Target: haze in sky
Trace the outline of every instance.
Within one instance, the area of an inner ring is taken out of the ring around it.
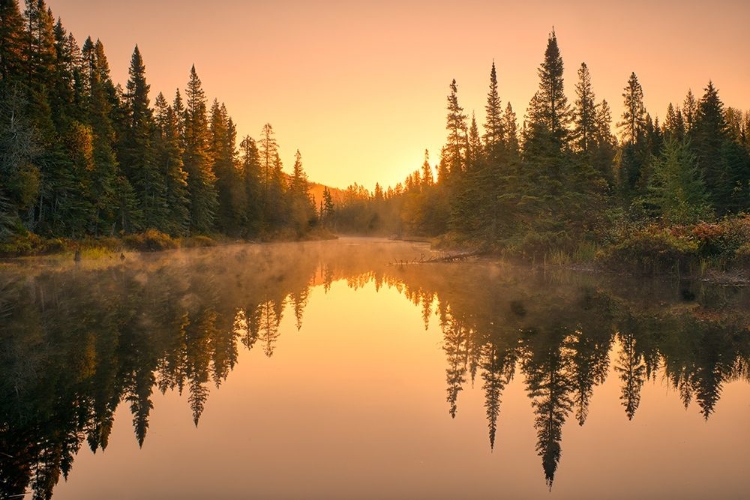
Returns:
[[[184,89],[193,63],[209,99],[224,102],[238,127],[238,135],[258,137],[263,125],[269,121],[275,129],[286,171],[291,171],[295,149],[300,149],[309,179],[340,188],[356,182],[372,190],[376,182],[393,186],[422,164],[425,148],[430,150],[432,165],[437,164],[445,137],[445,106],[451,80],[457,79],[460,105],[482,125],[491,64],[496,62],[502,106],[511,101],[521,127],[527,104],[538,87],[537,69],[543,58],[549,32],[554,26],[565,66],[565,91],[572,104],[578,66],[585,61],[590,69],[595,97],[609,101],[616,124],[622,112],[622,90],[634,70],[644,90],[645,104],[652,117],[664,118],[668,102],[681,103],[690,87],[699,98],[711,78],[726,106],[750,109],[750,69],[747,52],[747,27],[750,22],[750,3],[746,0],[721,0],[710,2],[687,0],[611,2],[583,0],[552,2],[406,0],[390,1],[224,0],[213,2],[182,0],[103,2],[96,0],[48,0],[49,7],[81,44],[88,35],[103,42],[115,82],[125,85],[132,50],[137,43],[144,57],[152,102],[161,90],[171,102],[176,88]]]

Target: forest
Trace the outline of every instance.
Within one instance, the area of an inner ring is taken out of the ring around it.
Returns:
[[[22,14],[16,0],[0,1],[0,105],[2,120],[0,124],[0,236],[12,252],[35,242],[30,236],[77,239],[128,235],[149,230],[169,237],[214,234],[248,238],[288,231],[293,237],[306,233],[318,220],[298,150],[291,175],[284,174],[272,125],[265,124],[258,140],[246,136],[238,141],[236,127],[224,104],[215,99],[210,107],[194,66],[183,94],[179,88],[171,99],[159,92],[151,106],[144,60],[137,46],[133,52],[125,89],[112,81],[103,42],[87,38],[81,47],[42,0],[28,1]]]
[[[744,266],[750,262],[750,219],[744,215],[750,206],[750,113],[725,105],[711,80],[700,95],[688,90],[685,98],[669,105],[662,121],[644,108],[644,90],[633,71],[622,89],[623,115],[615,119],[607,100],[597,100],[588,66],[581,62],[571,104],[564,89],[563,62],[554,29],[549,35],[538,73],[540,85],[520,121],[510,102],[503,106],[497,68],[492,64],[482,127],[460,107],[457,81],[451,81],[447,98],[446,141],[434,166],[426,150],[424,164],[393,188],[376,184],[373,192],[355,183],[344,190],[325,188],[319,200],[312,198],[299,150],[291,174],[284,172],[272,126],[266,123],[257,139],[237,137],[237,128],[224,104],[206,97],[195,67],[190,70],[187,87],[169,99],[160,92],[151,104],[144,60],[136,45],[124,88],[112,81],[102,41],[87,38],[81,47],[42,0],[28,1],[23,13],[16,0],[0,1],[0,171],[0,253],[11,255],[60,250],[71,242],[115,238],[167,247],[174,238],[301,239],[317,231],[322,238],[341,233],[437,238],[439,243],[546,262],[594,261],[635,266],[644,271]]]

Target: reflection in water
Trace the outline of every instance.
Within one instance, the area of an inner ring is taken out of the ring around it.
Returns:
[[[209,398],[211,383],[218,388],[236,365],[240,349],[259,348],[269,358],[275,353],[284,311],[293,313],[297,330],[301,329],[311,287],[322,286],[327,292],[334,281],[344,280],[353,291],[371,283],[393,288],[420,308],[425,327],[436,317],[442,332],[445,357],[448,413],[455,419],[465,384],[482,385],[490,448],[494,450],[504,389],[520,374],[533,410],[538,452],[547,483],[551,488],[561,456],[562,430],[570,416],[584,426],[594,389],[604,382],[611,370],[619,378],[623,410],[628,419],[636,418],[643,384],[661,374],[677,392],[686,408],[694,398],[706,420],[712,414],[725,382],[748,378],[750,342],[743,290],[694,285],[686,299],[685,284],[612,282],[579,275],[522,272],[494,263],[477,263],[388,267],[385,263],[414,257],[425,249],[385,243],[353,246],[337,243],[301,245],[245,246],[212,252],[198,251],[143,257],[141,262],[91,268],[10,270],[0,275],[0,498],[11,497],[32,488],[35,498],[49,498],[56,483],[70,472],[74,458],[84,441],[93,452],[107,447],[117,406],[124,401],[130,409],[135,437],[141,447],[146,442],[154,390],[185,392],[196,427]]]

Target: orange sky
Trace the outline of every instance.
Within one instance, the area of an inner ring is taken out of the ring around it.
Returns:
[[[664,117],[668,102],[681,102],[690,87],[699,98],[710,78],[718,88],[724,104],[750,110],[750,68],[747,32],[750,21],[749,0],[683,1],[547,1],[337,0],[219,0],[212,2],[185,0],[106,2],[99,0],[47,0],[48,4],[81,45],[87,36],[103,41],[115,82],[125,84],[132,48],[138,43],[145,61],[152,102],[160,90],[171,99],[177,86],[184,90],[191,65],[195,65],[209,99],[224,101],[241,135],[258,137],[264,122],[273,124],[287,172],[291,170],[295,150],[300,149],[310,179],[340,188],[357,181],[371,190],[376,182],[392,186],[421,165],[425,147],[430,150],[432,164],[437,163],[445,135],[445,103],[451,78],[458,80],[460,104],[482,124],[491,63],[496,61],[502,105],[511,102],[518,116],[520,127],[528,102],[538,86],[537,69],[542,60],[548,34],[554,24],[566,71],[566,92],[573,103],[577,69],[584,60],[589,67],[597,99],[608,99],[617,120],[621,112],[622,90],[634,70],[644,89],[646,107],[653,116]]]

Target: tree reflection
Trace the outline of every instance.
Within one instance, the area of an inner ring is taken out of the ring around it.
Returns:
[[[490,449],[495,449],[504,392],[515,376],[522,378],[534,414],[537,448],[546,482],[551,488],[561,457],[564,425],[571,416],[584,426],[595,389],[612,373],[619,384],[627,419],[635,419],[644,382],[660,371],[686,407],[694,400],[706,420],[714,412],[726,382],[749,378],[750,338],[742,290],[695,288],[695,298],[686,304],[671,285],[614,284],[568,275],[557,276],[525,270],[520,274],[488,264],[385,266],[394,260],[388,246],[357,254],[342,246],[315,247],[301,255],[283,247],[238,247],[224,260],[199,252],[89,269],[43,270],[31,275],[0,275],[0,497],[10,497],[31,489],[35,498],[50,498],[55,484],[70,472],[75,455],[84,443],[94,452],[107,447],[118,405],[125,402],[131,413],[135,438],[141,447],[146,441],[153,404],[153,390],[186,392],[187,411],[196,426],[207,407],[212,385],[218,388],[229,377],[243,349],[250,351],[259,343],[262,354],[271,358],[283,333],[283,314],[294,315],[289,320],[299,332],[312,288],[320,286],[327,292],[335,281],[344,281],[353,291],[368,286],[393,288],[413,304],[429,332],[431,319],[437,317],[446,363],[446,397],[449,416],[457,419],[460,395],[469,380],[482,388]]]

